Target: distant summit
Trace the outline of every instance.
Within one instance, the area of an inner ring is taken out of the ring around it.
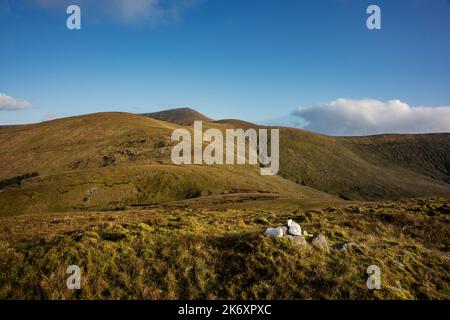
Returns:
[[[194,121],[198,120],[205,121],[213,121],[213,120],[198,112],[190,108],[185,107],[183,108],[178,108],[151,113],[147,113],[142,115],[155,119],[175,123],[181,125],[191,125]]]

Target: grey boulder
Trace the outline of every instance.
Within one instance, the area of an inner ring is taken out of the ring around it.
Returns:
[[[299,236],[288,235],[285,237],[295,242],[296,244],[301,245],[306,245],[307,243],[307,242],[303,236],[299,235]]]
[[[321,235],[316,235],[312,240],[311,244],[315,247],[319,249],[324,251],[329,252],[329,249],[325,236],[320,234]]]

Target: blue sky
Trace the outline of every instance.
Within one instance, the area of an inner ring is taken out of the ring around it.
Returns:
[[[349,100],[370,99],[390,105],[390,100],[400,100],[410,107],[437,107],[450,106],[450,2],[446,0],[399,0],[383,1],[343,0],[194,0],[141,0],[81,1],[73,0],[69,3],[80,4],[82,12],[82,30],[69,31],[66,27],[66,8],[69,2],[50,0],[0,0],[0,92],[18,101],[27,100],[31,106],[18,110],[0,110],[0,124],[37,122],[48,118],[104,111],[148,112],[181,106],[190,106],[213,118],[238,118],[255,122],[286,117],[299,107],[326,106],[340,98]],[[382,14],[382,30],[366,29],[366,8],[371,4],[379,4]],[[298,124],[305,127],[310,118]]]

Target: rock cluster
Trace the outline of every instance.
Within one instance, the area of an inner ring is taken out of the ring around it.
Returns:
[[[303,245],[307,243],[303,235],[302,236],[302,231],[301,226],[297,223],[290,219],[285,226],[281,226],[274,228],[267,228],[265,233],[267,236],[274,237],[284,237],[289,239],[295,242],[300,245]]]
[[[283,237],[289,239],[293,241],[299,245],[306,245],[307,243],[305,237],[312,237],[311,245],[325,252],[329,252],[328,244],[324,235],[319,234],[314,236],[310,235],[304,230],[302,234],[302,229],[300,225],[292,220],[290,218],[285,226],[280,226],[273,228],[267,228],[265,232],[265,236],[276,237]],[[348,247],[350,247],[354,244],[347,244]]]

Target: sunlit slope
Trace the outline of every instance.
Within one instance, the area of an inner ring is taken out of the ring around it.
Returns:
[[[0,217],[0,299],[250,299],[450,299],[450,226],[450,196],[427,199],[417,199],[299,210],[298,208],[278,210],[244,209],[155,209],[111,212],[76,212],[5,217]],[[312,237],[306,236],[306,244],[301,245],[285,237],[277,238],[263,236],[267,227],[284,225],[289,218],[297,221],[308,234],[321,234],[325,236],[330,251],[322,251],[312,245]],[[83,291],[66,290],[67,266],[75,262],[81,267]],[[375,263],[382,269],[382,290],[367,290],[367,267]],[[352,244],[342,252],[342,244]]]
[[[224,201],[232,195],[236,200],[236,194],[248,196],[237,197],[237,201],[247,198],[257,199],[261,198],[324,199],[334,199],[330,195],[297,184],[279,176],[268,177],[260,175],[258,166],[239,165],[223,166],[190,165],[174,166],[169,158],[173,144],[170,140],[171,132],[179,126],[142,116],[122,113],[101,113],[63,119],[37,124],[0,129],[1,167],[0,179],[9,179],[29,173],[38,172],[38,176],[28,178],[15,185],[9,185],[0,189],[0,215],[12,215],[20,213],[32,213],[75,210],[115,210],[130,206],[142,206],[159,204],[179,200],[211,197],[211,202]]]
[[[83,116],[66,118],[37,124],[18,126],[7,128],[0,128],[0,179],[22,174],[27,172],[36,171],[41,175],[54,174],[73,170],[106,167],[123,163],[134,162],[156,163],[168,158],[168,154],[171,132],[178,126],[168,123],[155,120],[141,116],[124,113],[98,113]]]

